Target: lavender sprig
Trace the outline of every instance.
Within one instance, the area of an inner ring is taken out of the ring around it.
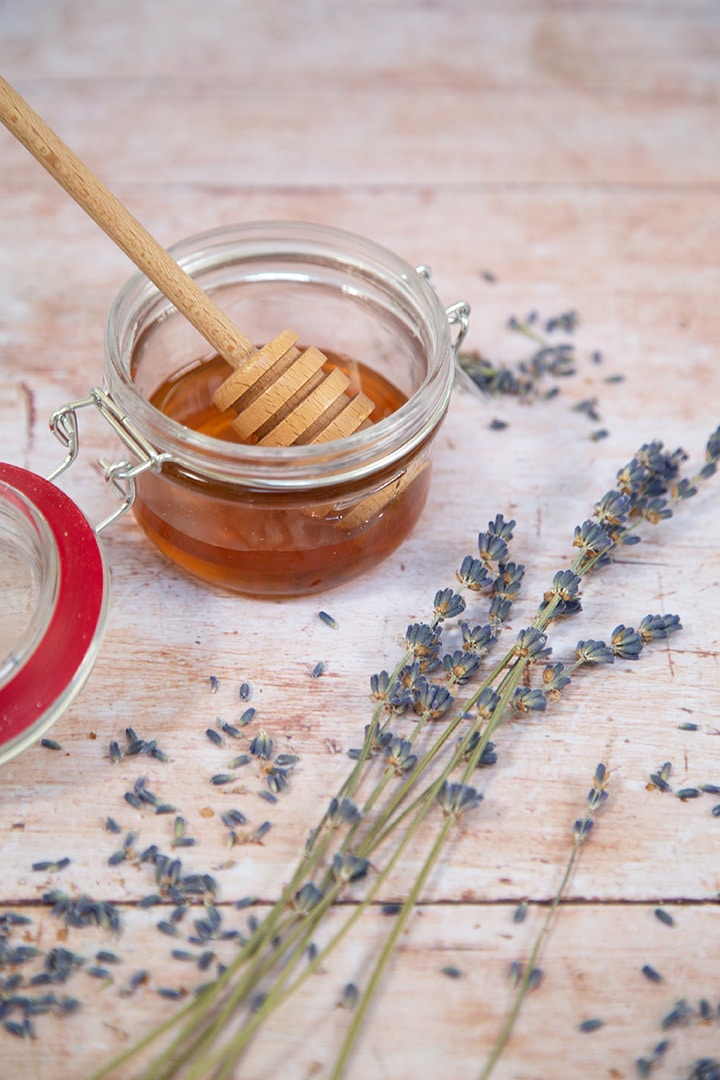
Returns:
[[[477,1080],[488,1080],[510,1037],[524,1000],[532,985],[534,973],[538,971],[537,964],[544,944],[548,936],[558,908],[572,878],[582,847],[591,834],[597,813],[608,797],[607,788],[610,775],[604,763],[599,763],[595,769],[592,785],[586,799],[583,815],[573,823],[573,843],[561,882],[549,907],[533,946],[519,982],[513,1003],[488,1059]]]

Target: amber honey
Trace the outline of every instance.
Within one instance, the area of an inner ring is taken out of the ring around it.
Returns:
[[[151,404],[175,421],[200,433],[232,442],[242,443],[232,427],[233,413],[230,409],[222,413],[213,404],[213,393],[234,370],[221,358],[217,356],[191,365],[165,380],[150,398]],[[374,402],[375,407],[369,418],[373,424],[396,411],[407,399],[392,383],[371,368],[348,357],[323,349],[328,362],[322,367],[325,372],[339,367],[350,380],[348,395],[362,390]]]
[[[285,596],[312,592],[336,585],[381,562],[406,536],[423,510],[429,482],[426,454],[421,445],[379,474],[345,483],[295,491],[266,491],[240,480],[232,484],[194,475],[171,465],[159,475],[148,473],[138,479],[138,495],[134,507],[137,519],[155,545],[193,575],[226,588],[254,595]],[[192,364],[165,380],[149,398],[152,406],[187,429],[228,442],[240,442],[232,427],[233,411],[219,413],[211,398],[231,370],[219,356]],[[367,366],[324,349],[329,365],[341,367],[351,380],[351,391],[362,390],[376,405],[370,418],[373,424],[391,415],[406,402],[406,397],[382,375]]]

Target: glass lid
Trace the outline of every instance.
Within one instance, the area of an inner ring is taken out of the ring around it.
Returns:
[[[0,763],[9,760],[43,735],[69,706],[87,679],[99,649],[108,611],[109,577],[97,534],[74,502],[50,482],[18,466],[0,463],[0,593],[3,611],[0,620]]]

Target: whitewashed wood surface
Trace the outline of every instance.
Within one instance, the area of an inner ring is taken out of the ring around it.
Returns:
[[[549,2],[248,2],[5,0],[0,5],[0,70],[164,244],[227,222],[280,218],[324,222],[368,236],[416,263],[427,263],[443,301],[468,300],[473,308],[468,346],[509,362],[526,350],[505,328],[508,316],[578,309],[578,372],[552,401],[485,400],[459,387],[438,441],[430,501],[415,534],[372,575],[320,597],[267,603],[221,594],[189,581],[153,550],[128,518],[106,535],[114,601],[101,654],[82,696],[53,729],[61,754],[36,746],[0,770],[0,911],[21,909],[34,919],[28,937],[47,950],[60,929],[38,898],[52,886],[119,903],[127,926],[117,942],[94,930],[71,930],[65,944],[89,957],[103,945],[124,956],[114,985],[102,989],[82,971],[67,988],[85,1003],[77,1017],[37,1019],[37,1039],[25,1042],[0,1029],[0,1076],[25,1080],[77,1080],[173,1009],[154,989],[192,979],[154,928],[158,914],[134,906],[151,888],[146,874],[106,865],[117,844],[100,826],[107,813],[150,843],[168,844],[173,821],[133,811],[121,798],[141,770],[135,758],[111,767],[107,745],[130,725],[168,750],[173,762],[147,765],[150,786],[180,808],[199,844],[186,855],[188,866],[216,869],[228,925],[243,925],[231,902],[250,892],[266,904],[277,896],[313,823],[348,771],[347,748],[358,745],[370,714],[369,675],[395,663],[407,623],[427,617],[436,588],[453,584],[455,569],[496,511],[518,519],[514,555],[528,570],[512,627],[526,626],[554,572],[569,562],[572,533],[640,443],[658,438],[701,463],[706,438],[720,421],[720,11],[713,1],[557,4]],[[663,1035],[659,1024],[678,999],[710,1001],[715,1019],[673,1029],[659,1077],[685,1080],[696,1058],[720,1054],[720,819],[710,815],[711,796],[685,803],[647,789],[649,774],[669,759],[675,784],[720,783],[719,490],[717,480],[586,586],[583,615],[561,629],[554,655],[566,658],[579,637],[599,637],[650,612],[678,612],[685,629],[635,663],[589,673],[544,717],[510,724],[498,738],[499,764],[481,777],[485,798],[435,872],[351,1060],[349,1078],[477,1077],[511,1003],[509,964],[526,957],[569,854],[573,828],[597,761],[611,768],[610,798],[575,875],[542,956],[543,982],[528,999],[495,1075],[501,1080],[629,1079]],[[132,267],[18,144],[0,130],[0,419],[4,459],[46,474],[59,458],[46,421],[53,409],[101,382],[104,315]],[[344,983],[361,979],[388,923],[374,912],[333,961],[256,1040],[237,1080],[327,1076],[349,1015],[335,1006]],[[223,758],[203,734],[216,717],[237,718],[241,682],[250,682],[259,725],[300,756],[290,792],[273,808],[258,799],[256,776],[240,799],[251,823],[274,822],[265,843],[227,852],[218,819],[224,799],[207,781]],[[82,456],[62,483],[95,521],[112,507],[96,459],[113,451],[112,436],[88,419]],[[385,899],[401,898],[419,864],[420,849],[411,851]],[[123,998],[122,981],[140,965],[151,970],[150,984]],[[73,861],[60,875],[31,872],[32,862],[66,856]],[[522,897],[531,901],[527,922],[516,926],[512,913]],[[571,406],[596,397],[598,423]],[[652,915],[659,904],[675,915],[671,928]],[[606,1024],[588,1035],[577,1026],[593,1016]],[[640,973],[645,963],[663,974],[656,986]],[[320,608],[335,616],[337,631],[319,621]],[[440,972],[449,963],[463,972],[455,981]],[[309,678],[320,659],[327,674]]]

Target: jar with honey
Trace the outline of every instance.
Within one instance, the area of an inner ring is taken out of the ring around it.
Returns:
[[[232,410],[220,412],[212,397],[232,371],[144,274],[132,277],[113,302],[105,331],[105,386],[56,410],[50,426],[68,451],[64,460],[46,479],[18,466],[0,462],[0,547],[8,624],[0,638],[0,764],[45,734],[83,687],[102,642],[109,604],[109,575],[99,534],[131,507],[148,538],[182,569],[215,586],[258,597],[286,597],[327,589],[369,570],[398,546],[416,524],[427,498],[433,441],[448,407],[453,382],[454,354],[466,330],[469,310],[462,301],[445,310],[423,271],[368,240],[332,228],[292,223],[259,223],[216,230],[179,243],[170,253],[251,340],[262,346],[285,327],[322,350],[327,366],[340,368],[350,381],[349,393],[362,392],[374,409],[354,434],[319,442],[304,432],[291,446],[239,440]],[[121,498],[117,508],[95,527],[53,481],[74,461],[79,449],[78,410],[95,406],[127,448],[129,458],[106,466],[106,479]]]
[[[324,443],[275,447],[241,442],[231,423],[232,415],[218,411],[212,395],[232,370],[142,273],[133,275],[111,306],[105,334],[105,387],[103,395],[132,433],[133,510],[146,535],[169,558],[190,573],[217,586],[254,596],[291,596],[323,590],[359,575],[391,553],[416,524],[427,498],[433,440],[447,410],[453,382],[455,348],[467,322],[467,304],[444,309],[425,273],[367,239],[334,228],[300,223],[270,222],[225,227],[185,240],[170,250],[181,265],[259,348],[285,326],[299,335],[299,344],[315,344],[375,405],[367,424],[352,435]]]

